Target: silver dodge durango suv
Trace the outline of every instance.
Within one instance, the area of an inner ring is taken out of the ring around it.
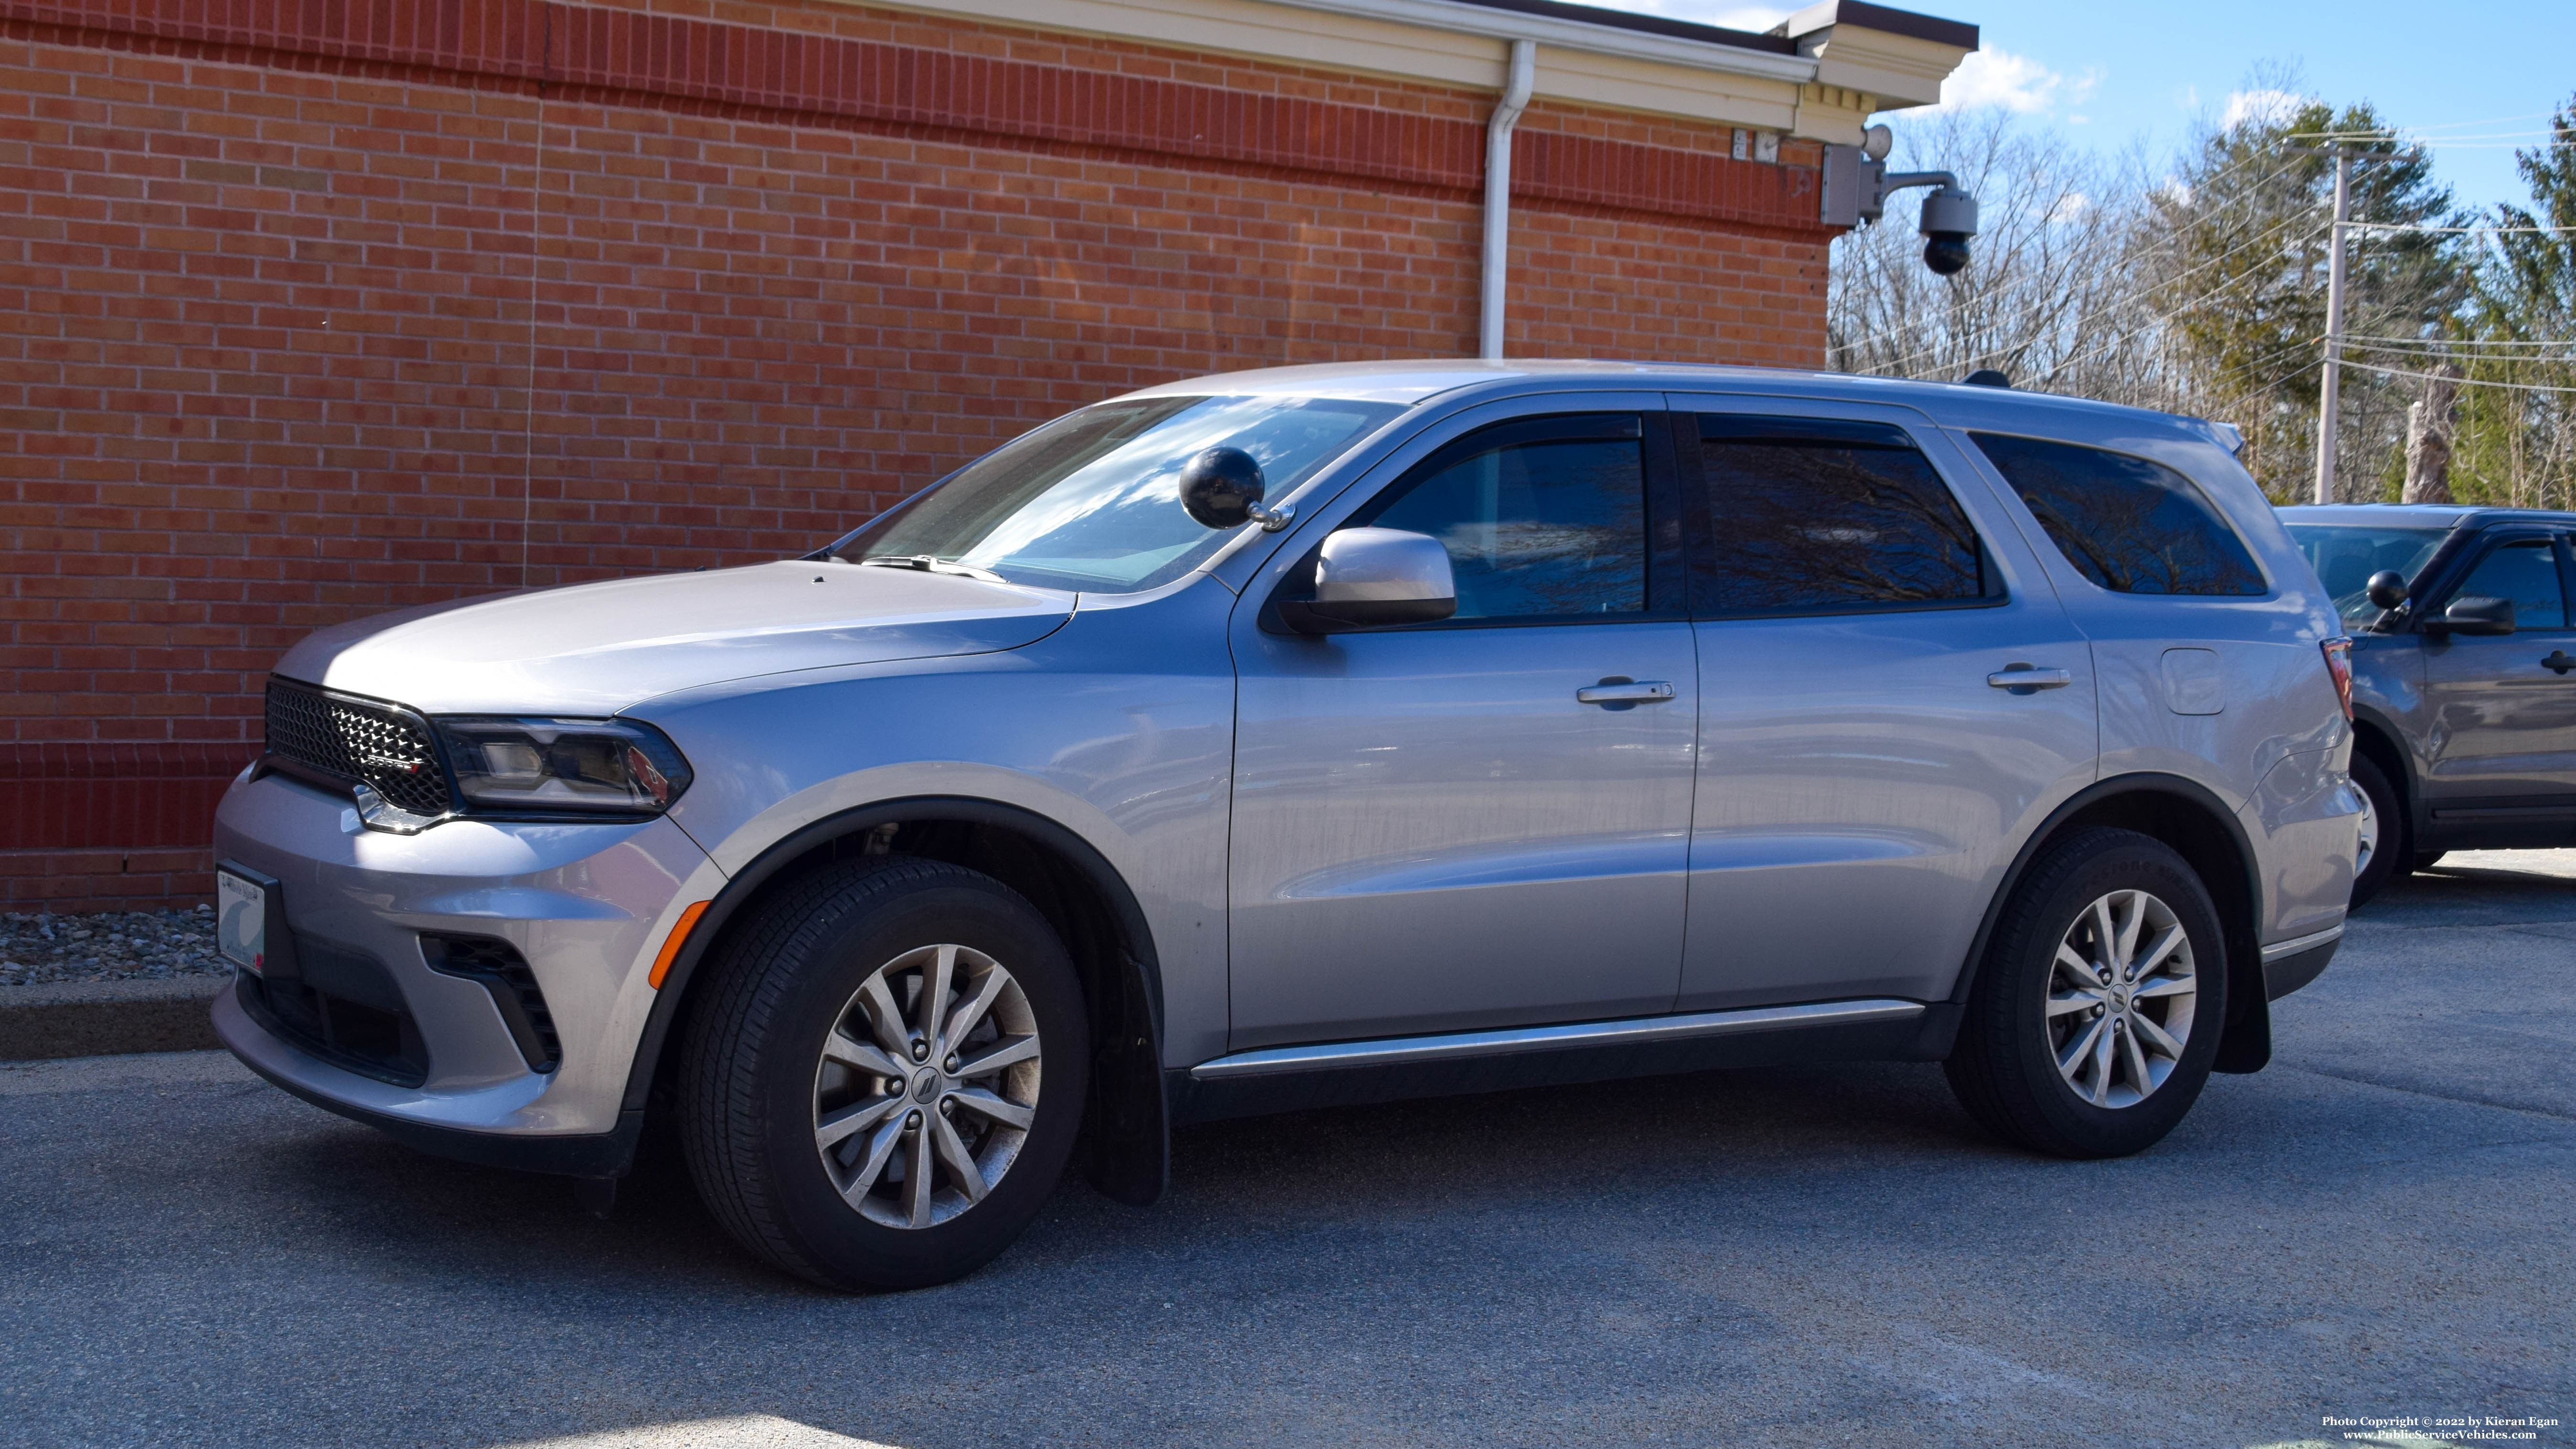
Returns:
[[[1074,1161],[1105,1194],[1141,1205],[1162,1192],[1172,1125],[1286,1108],[1720,1066],[1842,1059],[1940,1061],[1972,1117],[2009,1142],[2073,1158],[2135,1153],[2172,1130],[2214,1072],[2253,1072],[2269,1060],[2269,1005],[2322,972],[2342,933],[2358,836],[2345,649],[2335,607],[2215,428],[2187,419],[1987,388],[1717,367],[1426,362],[1285,369],[1179,382],[1099,403],[1023,435],[804,559],[456,601],[326,629],[287,653],[268,686],[266,753],[229,789],[216,823],[224,947],[242,969],[214,1013],[230,1049],[277,1086],[434,1153],[569,1175],[602,1211],[650,1119],[668,1125],[714,1215],[754,1254],[828,1285],[892,1288],[954,1279],[1005,1248]]]

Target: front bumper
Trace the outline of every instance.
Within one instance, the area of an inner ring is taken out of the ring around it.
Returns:
[[[583,1174],[627,1129],[620,1114],[634,1053],[652,1005],[650,962],[684,904],[713,897],[723,876],[691,839],[667,820],[617,824],[537,825],[456,820],[407,837],[366,830],[350,800],[282,776],[237,780],[217,812],[216,855],[275,877],[299,955],[362,961],[399,996],[398,1009],[424,1060],[418,1072],[381,1074],[277,1028],[277,1016],[245,1007],[239,986],[220,997],[214,1015],[219,1037],[247,1066],[300,1097],[445,1155]],[[535,1070],[486,982],[432,967],[421,942],[424,932],[502,941],[515,948],[534,976],[560,1043],[560,1060],[551,1071]]]
[[[603,1133],[517,1133],[476,1130],[441,1124],[433,1113],[417,1111],[422,1104],[393,1099],[358,1100],[376,1095],[365,1089],[383,1085],[366,1081],[328,1083],[320,1078],[334,1069],[307,1056],[258,1025],[244,1008],[235,988],[218,995],[211,1014],[218,1038],[246,1065],[273,1084],[318,1107],[382,1131],[416,1150],[486,1166],[585,1177],[622,1177],[632,1158],[643,1120],[642,1111],[620,1112],[615,1128]]]

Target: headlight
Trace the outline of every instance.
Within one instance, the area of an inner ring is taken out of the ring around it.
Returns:
[[[648,725],[626,720],[446,717],[432,720],[443,738],[466,813],[478,815],[557,816],[640,815],[661,813],[686,790],[692,776],[684,759],[667,738]]]

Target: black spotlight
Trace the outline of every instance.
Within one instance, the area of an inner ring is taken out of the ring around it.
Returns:
[[[1266,492],[1266,481],[1257,460],[1241,449],[1220,446],[1208,448],[1193,456],[1182,470],[1178,488],[1183,507],[1194,520],[1211,529],[1230,529],[1252,519]]]

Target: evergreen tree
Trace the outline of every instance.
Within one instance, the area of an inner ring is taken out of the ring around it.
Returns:
[[[2196,410],[2237,424],[2247,435],[2246,463],[2277,500],[2311,497],[2327,290],[2335,161],[2312,151],[2342,143],[2356,149],[2349,216],[2353,222],[2438,227],[2460,219],[2450,191],[2436,182],[2425,151],[2400,144],[2372,106],[2362,102],[2341,110],[2314,100],[2267,115],[2249,116],[2203,137],[2155,204],[2155,221],[2168,243],[2156,249],[2162,310],[2170,320]],[[2350,227],[2344,329],[2355,337],[2420,339],[2439,336],[2466,294],[2460,239],[2449,234]],[[2403,447],[2407,405],[2419,391],[2416,381],[2348,365],[2343,376],[2337,498],[2352,501],[2392,495],[2386,469]]]
[[[2451,350],[2467,375],[2456,432],[2453,491],[2457,499],[2560,508],[2576,506],[2576,98],[2552,116],[2552,137],[2544,146],[2517,154],[2518,169],[2530,189],[2531,207],[2498,206],[2494,233],[2475,274],[2475,293],[2460,340]]]

